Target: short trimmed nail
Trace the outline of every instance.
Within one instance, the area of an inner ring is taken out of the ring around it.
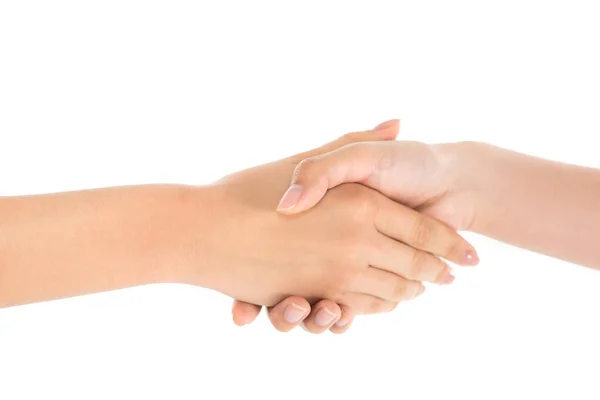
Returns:
[[[473,250],[468,250],[465,254],[463,261],[464,265],[474,266],[478,264],[480,260],[479,259],[477,253]]]
[[[290,303],[286,308],[284,312],[284,318],[288,323],[293,324],[300,322],[307,313],[306,309],[294,303]]]
[[[292,184],[285,193],[282,198],[277,208],[278,211],[287,211],[293,209],[297,204],[302,194],[303,189],[301,185]]]
[[[327,326],[329,326],[334,320],[337,316],[337,315],[325,307],[319,310],[316,315],[315,321],[317,325],[322,327]]]
[[[348,319],[344,320],[345,319],[342,319],[335,323],[335,326],[342,327],[344,327],[348,325],[348,323],[352,320]]]
[[[441,283],[444,284],[451,284],[455,279],[455,277],[449,272],[442,278]]]
[[[408,299],[413,299],[421,295],[423,292],[425,288],[423,285],[418,285],[420,286],[415,287],[411,295]]]
[[[398,121],[398,119],[391,119],[393,120],[386,121],[380,124],[373,129],[375,130],[381,130],[385,129],[394,123]]]

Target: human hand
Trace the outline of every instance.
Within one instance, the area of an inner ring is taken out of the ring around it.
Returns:
[[[273,307],[267,307],[267,313],[270,320],[277,330],[287,332],[301,324],[303,328],[312,333],[320,333],[327,330],[337,333],[343,333],[348,329],[353,321],[355,314],[348,306],[325,299],[311,305],[306,299],[296,296],[290,296]],[[298,154],[292,157],[292,164],[296,165],[304,159],[329,152],[351,143],[366,141],[379,141],[394,140],[399,132],[399,120],[389,120],[378,125],[372,130],[350,133],[320,147],[304,153]],[[235,323],[240,326],[252,323],[260,313],[262,306],[241,301],[234,300],[232,310],[232,316]]]
[[[333,330],[338,332],[347,329],[353,316],[349,308],[345,306],[340,307],[331,301],[324,300],[313,307],[313,312],[310,312],[310,302],[297,297],[293,297],[269,311],[269,317],[279,330],[288,330],[294,327],[299,322],[310,314],[304,323],[307,329],[313,331],[320,331],[326,329],[338,320],[343,324],[333,325]],[[350,138],[354,140],[372,140],[391,139],[396,136],[398,129],[397,121],[389,121],[386,127],[378,133],[374,131],[358,133],[332,143],[315,151],[301,154],[285,160],[295,167],[298,162],[302,159],[316,155],[343,145]],[[238,324],[250,323],[259,312],[261,308],[251,304],[240,302],[236,302],[233,309],[234,319]],[[317,320],[324,311],[328,314],[332,322],[323,329],[322,324],[316,324]],[[285,317],[286,310],[290,310],[288,306],[292,307],[291,312],[296,318],[294,323],[287,322]],[[455,254],[449,255],[443,254],[453,261],[460,259],[461,255]],[[472,251],[471,247],[467,246],[468,251]],[[291,168],[287,173],[289,179]],[[448,275],[447,280],[452,280]]]
[[[290,187],[285,194],[278,207],[279,212],[290,215],[306,211],[318,203],[328,190],[343,183],[354,182],[373,188],[388,197],[440,221],[457,230],[465,230],[470,227],[474,214],[473,200],[467,187],[461,183],[455,160],[447,149],[454,144],[430,145],[418,142],[397,141],[353,143],[323,154],[307,157],[295,169]],[[477,263],[476,254],[468,254],[459,264],[472,265]]]

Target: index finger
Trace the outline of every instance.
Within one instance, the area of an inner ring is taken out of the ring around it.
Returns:
[[[402,242],[416,249],[425,251],[459,265],[476,265],[479,261],[475,249],[453,229],[439,221],[389,199],[381,195],[378,206],[378,210],[375,220],[375,225],[378,231],[391,238]]]

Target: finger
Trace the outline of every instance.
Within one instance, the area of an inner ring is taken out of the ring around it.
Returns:
[[[308,301],[301,297],[293,296],[287,298],[275,306],[268,309],[268,315],[271,322],[276,329],[281,332],[288,332],[300,324],[310,313],[311,307]]]
[[[320,155],[342,147],[349,144],[359,142],[371,142],[391,140],[396,138],[400,129],[400,124],[399,120],[395,119],[380,124],[372,130],[360,131],[348,133],[320,147],[310,151],[299,154],[293,157],[300,160]]]
[[[369,263],[372,266],[404,278],[410,280],[431,282],[441,284],[449,284],[454,281],[454,277],[451,273],[449,266],[442,260],[425,251],[416,249],[383,235],[379,235],[374,241],[370,254]],[[402,286],[397,289],[401,290]],[[366,276],[370,275],[365,273]]]
[[[277,211],[288,214],[294,214],[311,208],[319,202],[328,190],[343,183],[358,182],[365,182],[382,163],[383,159],[391,157],[389,152],[393,151],[393,147],[377,146],[371,142],[366,143],[353,143],[324,154],[303,159],[296,167],[292,176],[292,180],[289,188],[280,201]]]
[[[398,302],[391,301],[363,293],[354,292],[350,292],[345,294],[343,299],[340,300],[343,304],[349,307],[357,314],[375,314],[393,311],[398,306]]]
[[[317,334],[321,333],[331,328],[341,317],[342,312],[339,306],[335,302],[328,300],[322,300],[313,306],[310,315],[303,321],[303,327],[309,332]]]
[[[340,318],[330,329],[331,333],[340,334],[346,332],[350,327],[354,319],[355,315],[353,311],[349,307],[345,305],[340,305],[340,307],[342,314]]]
[[[361,274],[359,278],[354,281],[348,289],[351,292],[363,293],[386,300],[394,302],[398,302],[412,299],[418,296],[424,291],[424,287],[421,282],[408,279],[383,269],[373,267],[369,267]]]
[[[457,232],[441,222],[379,195],[379,203],[378,212],[375,219],[375,225],[378,231],[389,237],[407,244],[412,247],[435,255],[460,265],[476,265],[479,261],[475,249],[463,238]]]
[[[398,119],[394,119],[381,123],[372,130],[352,132],[346,134],[338,138],[331,142],[324,145],[317,149],[321,154],[329,152],[352,143],[368,141],[382,141],[395,139],[399,133],[400,129],[400,122]]]
[[[368,177],[383,155],[381,150],[377,151],[371,147],[353,147],[348,145],[363,142],[374,142],[396,139],[400,129],[400,121],[395,119],[384,122],[373,129],[374,130],[349,133],[317,149],[296,156],[300,161],[295,170],[290,186],[283,196],[278,206],[277,211],[290,214],[295,213],[311,208],[322,198],[328,189],[345,182],[357,182]]]
[[[234,300],[232,311],[232,315],[234,323],[239,326],[243,326],[252,323],[260,313],[262,307],[257,305],[252,304],[236,300]]]

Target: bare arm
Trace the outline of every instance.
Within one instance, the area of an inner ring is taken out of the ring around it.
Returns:
[[[393,141],[389,142],[352,144],[320,156],[303,160],[294,172],[291,188],[280,202],[280,212],[293,215],[305,211],[318,203],[327,190],[345,182],[358,182],[371,187],[397,201],[410,206],[459,230],[470,230],[527,249],[589,267],[600,269],[600,252],[597,247],[600,234],[600,170],[545,160],[477,142],[466,142],[432,145],[416,142]]]
[[[284,214],[302,214],[319,203],[328,190],[346,182],[357,182],[375,189],[386,196],[436,219],[457,230],[470,230],[527,249],[600,270],[600,253],[597,243],[600,232],[600,170],[558,163],[520,154],[481,143],[468,142],[432,145],[418,142],[388,141],[384,142],[353,143],[322,154],[306,157],[295,169],[289,188],[279,203],[278,211]],[[239,305],[233,311],[238,320],[256,316]],[[477,264],[477,255],[466,252],[463,265]]]
[[[455,167],[456,175],[456,190],[472,194],[474,210],[470,230],[517,246],[589,267],[600,269],[600,170],[554,162],[479,143],[461,143],[446,146]]]
[[[182,194],[186,189],[173,185],[150,185],[146,186],[121,187],[42,195],[0,198],[0,307],[22,304],[153,283],[181,281],[181,268],[184,263],[176,250],[184,245],[188,207],[183,207]],[[203,208],[198,204],[198,212]]]
[[[334,190],[311,212],[296,218],[281,217],[274,209],[286,186],[297,161],[292,157],[232,174],[209,186],[159,185],[119,187],[42,195],[0,198],[0,307],[30,303],[154,283],[171,282],[203,286],[254,304],[272,306],[291,294],[313,299],[333,298],[361,313],[392,311],[398,302],[418,296],[424,290],[420,280],[442,284],[451,283],[453,279],[447,264],[431,254],[439,254],[448,259],[459,259],[473,247],[445,225],[391,201],[377,192],[358,185],[347,185]],[[427,236],[418,234],[421,226],[429,228]]]

